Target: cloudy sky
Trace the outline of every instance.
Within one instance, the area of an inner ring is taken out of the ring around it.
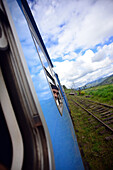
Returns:
[[[74,87],[74,88],[82,86],[89,82],[93,81],[100,78],[108,76],[113,74],[113,0],[28,0],[29,5],[31,9],[36,22],[48,52],[54,66],[54,70],[59,76],[62,85],[67,85],[65,86],[69,88]],[[16,1],[12,0],[7,0],[9,4],[18,35],[22,45],[25,52],[27,63],[32,77],[38,77],[38,73],[42,79],[40,68],[40,64],[37,57],[35,48],[32,46],[33,42],[29,35],[28,29],[26,25],[24,17],[18,12],[17,7]]]
[[[113,74],[113,0],[33,0],[28,1],[34,17],[37,23],[38,27],[43,39],[46,46],[48,52],[53,63],[55,72],[57,72],[62,84],[64,84],[68,87],[72,87],[74,85],[76,87],[84,85],[89,82],[99,78],[107,76]]]

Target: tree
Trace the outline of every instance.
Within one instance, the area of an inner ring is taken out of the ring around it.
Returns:
[[[64,87],[62,88],[67,89],[65,85],[62,86]]]
[[[79,95],[81,95],[81,89],[79,87],[78,93],[79,91]]]

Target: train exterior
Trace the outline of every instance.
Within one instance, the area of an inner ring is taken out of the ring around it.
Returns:
[[[0,167],[16,170],[20,169],[31,170],[39,169],[62,170],[82,170],[84,168],[77,141],[72,122],[69,108],[65,93],[60,83],[58,76],[54,71],[52,62],[50,58],[30,9],[30,8],[26,0],[0,0],[0,104],[0,123],[1,121],[0,130]],[[52,84],[58,89],[58,93],[57,100],[53,95]]]

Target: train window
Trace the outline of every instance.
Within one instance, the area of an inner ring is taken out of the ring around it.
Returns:
[[[63,107],[63,98],[61,94],[60,89],[58,84],[55,80],[55,78],[53,78],[53,77],[48,70],[44,67],[47,78],[51,89],[56,103],[61,115],[62,115]]]
[[[25,18],[19,13],[18,15],[19,15],[21,19],[20,23],[16,18],[19,16],[15,16],[16,14],[14,15],[14,10],[13,11],[12,6],[11,4],[9,5],[14,16],[14,18],[15,19],[13,19],[16,26],[17,32],[21,42],[21,46],[22,45],[25,57],[26,58],[28,59],[27,61],[28,67],[30,71],[32,77],[33,83],[37,84],[36,83],[36,80],[41,77],[40,76],[39,74],[43,72],[42,69],[43,69],[46,76],[46,79],[47,81],[44,80],[45,86],[48,83],[53,95],[54,96],[55,96],[55,92],[54,93],[51,84],[52,84],[58,88],[58,98],[56,101],[55,97],[54,98],[57,106],[61,115],[62,115],[63,109],[63,99],[62,94],[60,90],[59,85],[52,67],[52,63],[47,52],[47,51],[40,34],[38,31],[37,26],[33,23],[35,22],[34,19],[32,24],[30,19],[28,15],[26,12],[25,8],[23,8],[23,12],[25,16]],[[45,93],[44,88],[42,91],[41,82],[39,82],[38,88],[36,87],[34,88],[37,88],[38,94],[42,101],[42,96],[45,95],[47,99],[49,97],[46,95],[50,94],[50,91]],[[21,33],[21,27],[24,27],[24,34]],[[31,62],[31,55],[33,59]],[[26,21],[24,23],[23,21],[25,20],[26,17]],[[37,65],[37,68],[33,66],[36,65]],[[38,78],[37,79],[35,75],[37,75]],[[34,61],[36,61],[36,62],[34,65]],[[43,66],[40,66],[40,62],[41,62],[41,65]],[[30,42],[32,42],[32,46],[31,44]],[[38,52],[38,56],[37,58],[37,54]],[[30,46],[29,47],[29,48],[26,47]],[[26,23],[27,20],[27,25]],[[45,80],[45,75],[44,78]],[[31,32],[31,36],[30,34]],[[30,61],[29,59],[30,58]],[[39,60],[40,58],[40,61]],[[42,93],[44,94],[41,94]]]
[[[32,29],[31,32],[36,48],[41,62],[46,76],[48,82],[54,98],[56,104],[61,115],[62,115],[63,111],[63,97],[59,87],[59,84],[57,80],[56,75],[51,66],[51,65],[48,60],[43,53],[37,42],[35,37],[32,33]]]

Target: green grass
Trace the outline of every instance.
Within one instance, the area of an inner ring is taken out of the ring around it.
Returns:
[[[113,168],[113,140],[107,141],[105,139],[106,135],[107,136],[113,135],[111,132],[109,132],[103,127],[102,126],[98,129],[94,128],[97,126],[98,122],[96,122],[94,118],[90,115],[81,109],[82,108],[76,107],[74,106],[72,101],[70,100],[72,99],[76,100],[74,96],[70,96],[69,94],[71,91],[72,90],[68,90],[64,91],[66,92],[70,108],[74,126],[76,135],[80,150],[82,150],[84,154],[82,154],[83,163],[84,162],[88,162],[90,169],[95,170],[95,169],[98,170],[112,170]],[[112,98],[110,93],[113,93],[113,85],[108,85],[104,86],[98,87],[88,89],[83,91],[84,95],[82,96],[91,95],[90,98],[93,100],[104,102],[104,100],[102,99],[106,98],[107,99],[106,103],[108,104],[112,104]],[[101,131],[105,130],[105,134],[101,135],[98,133]]]
[[[106,85],[94,87],[86,89],[81,91],[81,96],[89,96],[89,98],[95,101],[96,101],[107,104],[112,105],[113,105],[113,84],[109,84],[111,85]],[[68,91],[68,88],[65,92],[68,94],[73,90],[69,89]],[[77,91],[72,91],[78,94],[76,95],[79,95],[79,92]]]
[[[83,89],[84,95],[89,95],[91,99],[104,103],[108,103],[107,104],[113,105],[113,84],[109,85],[107,85],[99,86],[91,88],[84,90]]]

